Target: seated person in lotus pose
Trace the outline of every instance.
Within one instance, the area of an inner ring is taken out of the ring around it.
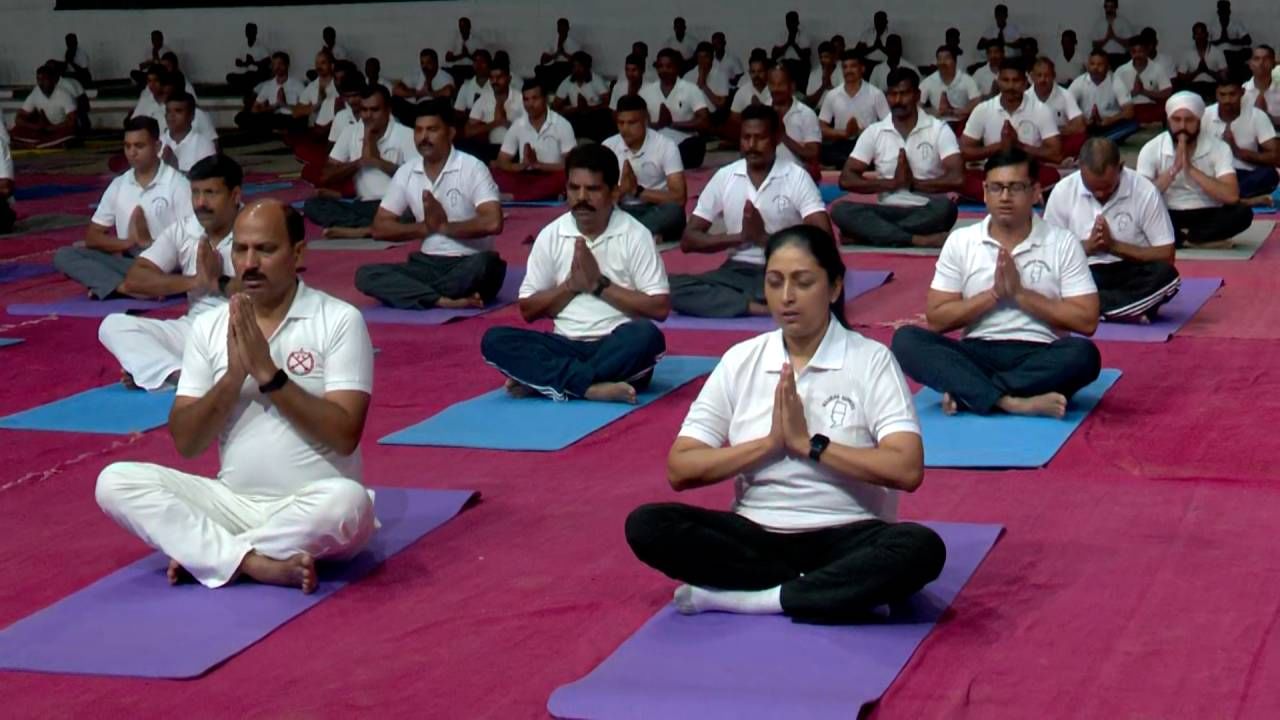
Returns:
[[[294,108],[299,102],[305,87],[302,82],[290,76],[290,58],[287,53],[277,52],[272,54],[272,77],[257,86],[254,102],[250,108],[237,114],[235,121],[238,126],[246,130],[259,132],[292,130],[305,127],[305,119],[294,118]]]
[[[921,107],[943,120],[964,122],[975,107],[982,101],[984,96],[971,76],[958,67],[953,47],[946,45],[938,47],[935,56],[938,70],[921,81]]]
[[[496,297],[505,278],[506,264],[493,249],[494,237],[503,231],[503,216],[497,187],[485,164],[453,147],[455,131],[450,122],[451,110],[445,101],[420,104],[414,128],[414,139],[420,158],[401,165],[392,178],[374,218],[372,230],[374,239],[398,242],[421,241],[421,251],[412,253],[405,263],[364,265],[355,272],[356,289],[394,308],[413,309],[482,307]],[[402,224],[401,217],[410,210],[416,222]]]
[[[1146,143],[1140,151],[1136,165],[1137,172],[1153,182],[1163,196],[1174,227],[1176,244],[1200,247],[1232,247],[1233,238],[1248,229],[1253,221],[1253,211],[1241,202],[1233,154],[1229,145],[1202,127],[1201,120],[1205,112],[1204,102],[1196,93],[1184,91],[1171,96],[1165,106],[1169,129]]]
[[[181,90],[166,99],[166,126],[162,133],[162,161],[183,173],[187,173],[200,161],[217,154],[215,139],[193,128],[196,110],[195,99]]]
[[[377,528],[372,496],[361,484],[360,440],[370,400],[374,355],[365,323],[357,308],[303,284],[296,272],[305,246],[302,215],[276,201],[263,199],[246,207],[234,224],[233,265],[243,287],[229,301],[195,319],[168,424],[179,454],[194,459],[218,439],[220,470],[217,478],[200,477],[150,463],[120,462],[109,465],[99,475],[95,492],[98,505],[117,523],[170,558],[168,579],[175,584],[189,577],[212,589],[241,578],[313,592],[317,586],[316,559],[349,559],[364,547]]]
[[[512,78],[507,64],[495,60],[490,71],[490,91],[479,96],[472,107],[464,129],[464,142],[459,145],[465,151],[486,162],[495,159],[512,124],[525,115],[522,92],[513,92],[511,86]]]
[[[863,131],[841,174],[840,187],[850,192],[880,195],[875,203],[842,202],[832,209],[831,218],[847,241],[877,246],[896,247],[940,247],[957,219],[957,207],[947,194],[959,190],[963,182],[963,163],[954,133],[946,123],[919,109],[919,76],[912,70],[901,68],[891,73],[887,82],[891,117],[873,124]],[[874,168],[874,178],[867,178],[866,173]]]
[[[455,92],[455,83],[453,78],[439,67],[438,53],[433,48],[425,48],[420,51],[419,62],[420,69],[416,78],[406,78],[399,81],[393,86],[393,111],[401,121],[407,125],[415,116],[414,110],[415,106],[427,100],[440,99],[451,100]]]
[[[462,122],[465,122],[471,110],[482,96],[487,93],[492,93],[492,87],[490,83],[490,73],[493,61],[489,51],[482,49],[478,49],[471,56],[473,63],[467,66],[473,74],[469,79],[462,83],[457,92],[454,102],[454,109],[460,114]]]
[[[1128,88],[1116,82],[1108,67],[1107,55],[1102,50],[1095,50],[1087,57],[1086,72],[1075,79],[1069,86],[1068,91],[1077,103],[1085,119],[1087,134],[1091,136],[1104,135],[1118,143],[1137,132],[1139,126],[1134,119],[1135,109]]]
[[[360,121],[345,130],[333,147],[326,164],[323,178],[325,186],[334,186],[353,179],[357,196],[353,203],[321,195],[307,200],[303,208],[304,216],[325,229],[325,238],[362,238],[370,236],[375,215],[392,179],[401,166],[421,157],[414,139],[414,131],[402,125],[392,117],[390,95],[384,86],[374,85],[365,88],[359,105]]]
[[[921,525],[896,522],[899,493],[916,491],[923,479],[923,450],[919,424],[905,378],[888,348],[847,328],[844,316],[844,265],[832,236],[814,227],[798,226],[776,233],[768,242],[766,293],[770,311],[781,328],[736,345],[725,354],[693,403],[668,456],[668,478],[677,492],[735,479],[736,494],[730,513],[675,503],[646,504],[627,516],[625,537],[638,559],[683,584],[673,594],[680,613],[784,614],[801,623],[844,624],[874,619],[878,607],[902,602],[940,575],[947,551],[937,533]]]
[[[99,202],[86,234],[84,247],[67,246],[60,249],[54,255],[54,266],[73,280],[87,287],[92,298],[105,299],[118,291],[138,253],[151,245],[152,239],[192,213],[191,185],[182,174],[160,160],[161,147],[157,122],[149,117],[132,118],[125,126],[124,151],[130,170],[114,179]]]
[[[1230,78],[1219,83],[1217,91],[1217,103],[1207,108],[1202,121],[1204,131],[1228,144],[1232,152],[1241,202],[1250,206],[1265,206],[1271,204],[1271,196],[1278,184],[1277,166],[1280,166],[1280,140],[1266,112],[1255,105],[1242,104],[1243,90],[1238,79]]]
[[[74,139],[77,131],[77,100],[63,88],[58,86],[58,76],[54,69],[46,65],[36,69],[37,83],[27,96],[22,106],[17,113],[10,141],[16,146],[47,148],[62,145]]]
[[[981,223],[954,231],[944,244],[927,298],[928,329],[912,326],[900,328],[893,337],[893,352],[909,377],[943,394],[943,410],[949,415],[964,409],[985,415],[995,411],[1062,418],[1072,395],[1099,377],[1101,357],[1092,341],[1067,334],[1092,335],[1099,321],[1099,299],[1080,239],[1068,231],[1041,220],[1032,211],[1039,192],[1033,158],[1017,147],[999,152],[986,160],[986,201],[991,214]],[[954,340],[944,334],[963,329],[964,339]]]
[[[567,212],[538,233],[529,257],[526,275],[519,291],[521,316],[529,323],[542,318],[554,319],[554,334],[513,327],[496,327],[486,331],[480,347],[484,359],[508,377],[507,390],[518,397],[542,394],[559,401],[581,397],[589,400],[636,403],[637,391],[648,387],[658,358],[665,352],[665,338],[653,322],[664,320],[671,309],[666,271],[649,231],[630,215],[617,210],[618,161],[610,150],[595,144],[574,149],[567,158]]]
[[[315,60],[316,78],[305,87],[294,110],[295,117],[308,119],[311,127],[310,137],[319,140],[326,139],[336,111],[335,104],[339,94],[334,74],[334,59],[329,50],[323,49],[317,53]]]
[[[245,25],[244,31],[246,43],[242,50],[242,54],[234,58],[235,71],[226,75],[226,82],[237,94],[247,94],[260,83],[270,77],[271,53],[260,40],[258,26],[251,22]]]
[[[734,93],[729,107],[730,111],[728,123],[722,129],[721,136],[727,140],[736,142],[741,128],[741,113],[748,107],[754,105],[771,105],[772,101],[768,85],[768,74],[775,64],[760,50],[749,57],[747,77],[748,83],[740,84]]]
[[[971,75],[983,99],[988,99],[999,94],[999,87],[997,81],[1001,66],[1007,58],[1005,45],[1001,42],[994,42],[987,45],[984,49],[986,62],[980,65],[976,70],[971,68]]]
[[[710,111],[708,102],[702,91],[693,83],[680,78],[681,59],[678,52],[669,48],[659,51],[655,65],[657,80],[641,87],[640,94],[649,109],[651,126],[677,143],[680,150],[683,165],[687,169],[700,168],[705,158],[706,140],[699,134],[710,130]]]
[[[522,94],[524,114],[514,121],[505,135],[497,157],[491,164],[494,179],[503,195],[515,201],[533,201],[554,200],[563,194],[565,185],[564,156],[577,145],[572,126],[564,117],[549,109],[545,88],[536,80],[526,82]]]
[[[1058,170],[1042,163],[1056,164],[1063,159],[1061,138],[1051,110],[1027,94],[1028,84],[1025,72],[1017,61],[1006,60],[1001,66],[998,78],[999,94],[978,105],[968,119],[960,140],[961,151],[966,162],[980,163],[997,154],[1017,148],[1033,158],[1040,169],[1035,185],[1045,190],[1059,179]],[[984,170],[976,168],[967,171],[961,196],[980,202],[984,196]]]
[[[554,99],[554,109],[570,122],[576,136],[583,137],[599,142],[612,133],[613,118],[607,106],[609,95],[609,85],[604,79],[593,72],[593,59],[587,52],[574,52],[570,74],[559,86]]]
[[[1134,120],[1140,124],[1157,124],[1163,122],[1163,104],[1173,92],[1172,80],[1161,64],[1152,61],[1149,57],[1149,48],[1142,36],[1134,36],[1129,42],[1130,61],[1115,69],[1113,74],[1114,82],[1126,89],[1131,97],[1134,109]]]
[[[618,133],[602,143],[617,156],[620,167],[619,192],[619,207],[634,217],[652,233],[656,242],[675,242],[682,236],[686,224],[685,207],[687,200],[686,182],[678,148],[669,138],[648,128],[648,110],[643,99],[638,96],[625,96],[619,100],[616,117]]]
[[[231,253],[233,226],[238,215],[241,198],[242,169],[227,156],[214,156],[199,161],[189,174],[194,212],[169,227],[134,261],[119,289],[122,294],[143,298],[160,298],[186,293],[190,309],[185,316],[173,319],[155,319],[119,313],[108,315],[99,326],[98,339],[121,365],[125,387],[153,391],[175,383],[195,318],[226,303],[226,298],[242,289],[240,281],[233,276]]]
[[[616,114],[621,98],[629,96],[639,96],[639,92],[645,85],[644,75],[646,62],[644,57],[632,54],[625,59],[623,74],[615,81],[610,92],[609,109]]]
[[[1044,211],[1045,222],[1068,230],[1083,241],[1091,272],[1098,292],[1101,315],[1104,320],[1146,322],[1155,317],[1158,308],[1176,295],[1180,286],[1180,277],[1174,265],[1175,248],[1173,227],[1159,191],[1149,180],[1124,167],[1118,146],[1108,138],[1098,137],[1086,141],[1079,156],[1080,171],[1063,180],[1051,195]]]
[[[795,83],[786,64],[779,64],[770,71],[769,78],[771,105],[782,121],[782,131],[777,152],[779,158],[793,162],[805,169],[816,182],[821,181],[821,170],[819,162],[822,135],[819,120],[815,111],[797,99]]]
[[[706,273],[671,276],[672,307],[683,315],[721,318],[769,314],[764,301],[764,246],[770,234],[799,223],[813,225],[831,233],[830,221],[816,184],[803,168],[776,155],[782,130],[780,118],[771,106],[753,105],[744,110],[740,146],[743,158],[718,170],[700,196],[681,241],[681,250],[692,253],[717,253],[728,250],[730,255],[722,266]],[[724,233],[711,233],[714,222],[722,221]]]
[[[847,51],[842,59],[843,84],[827,93],[818,112],[823,141],[820,156],[822,165],[830,167],[842,167],[852,150],[862,129],[889,116],[889,108],[883,92],[865,80],[862,59],[852,51]]]
[[[1073,95],[1058,84],[1055,63],[1047,57],[1040,57],[1035,60],[1031,74],[1034,96],[1051,111],[1058,129],[1062,144],[1063,157],[1074,159],[1078,154],[1087,136],[1085,118]]]

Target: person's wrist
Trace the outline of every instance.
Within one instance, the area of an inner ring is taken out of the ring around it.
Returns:
[[[272,361],[264,366],[253,370],[251,374],[254,380],[260,385],[264,385],[272,381],[280,370]]]

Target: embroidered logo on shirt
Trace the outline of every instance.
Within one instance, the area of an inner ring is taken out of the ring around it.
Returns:
[[[1049,266],[1043,260],[1030,260],[1025,267],[1020,269],[1020,273],[1025,273],[1032,284],[1039,284],[1044,276],[1050,272]]]
[[[1132,215],[1130,213],[1122,211],[1116,215],[1113,221],[1116,231],[1122,234],[1127,234],[1132,228],[1134,223]]]
[[[295,350],[288,355],[287,362],[287,367],[290,373],[301,376],[307,375],[313,371],[315,366],[315,360],[314,356],[310,351],[304,350]]]
[[[776,209],[780,212],[784,212],[792,205],[790,198],[784,195],[776,195],[773,199]]]
[[[461,191],[455,188],[451,188],[446,194],[446,201],[449,206],[453,208],[456,208],[460,206],[462,201],[462,195]]]
[[[917,155],[922,162],[927,162],[932,158],[936,151],[933,145],[929,143],[922,143],[917,146]]]
[[[854,407],[852,399],[847,396],[841,395],[831,395],[823,402],[823,406],[829,414],[829,428],[836,429],[842,427],[852,414]]]
[[[1028,120],[1022,120],[1018,126],[1018,133],[1020,137],[1035,137],[1036,129],[1035,124]]]

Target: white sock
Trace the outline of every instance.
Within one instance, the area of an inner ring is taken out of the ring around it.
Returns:
[[[780,601],[781,586],[759,591],[745,591],[711,590],[689,585],[681,585],[674,592],[674,602],[679,612],[687,615],[705,612],[723,612],[745,614],[781,614],[783,610]]]

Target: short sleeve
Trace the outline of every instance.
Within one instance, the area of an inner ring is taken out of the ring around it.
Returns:
[[[974,140],[982,141],[984,134],[984,129],[986,114],[986,106],[983,104],[975,108],[966,122],[963,132],[964,136]]]
[[[1149,141],[1140,151],[1136,163],[1135,170],[1138,174],[1151,181],[1155,180],[1160,172],[1159,151],[1156,145],[1156,141]]]
[[[577,145],[577,140],[571,125],[566,119],[558,124],[558,128],[557,132],[560,151],[562,157],[566,155],[574,149]]]
[[[1266,113],[1254,107],[1250,117],[1253,124],[1257,142],[1260,145],[1267,143],[1277,137],[1275,128]],[[1245,107],[1253,107],[1251,104]]]
[[[519,299],[524,299],[555,286],[558,282],[556,262],[551,245],[556,241],[557,222],[553,222],[543,229],[535,240],[526,263],[526,272],[518,293]]]
[[[523,119],[513,124],[504,137],[500,149],[500,154],[505,154],[515,158],[520,157],[520,143],[518,139],[521,134]]]
[[[645,229],[641,236],[630,238],[629,267],[636,290],[647,295],[670,295],[669,280],[662,260],[650,233]]]
[[[684,171],[683,162],[677,146],[673,142],[663,143],[664,151],[663,156],[661,159],[661,167],[662,171],[665,176],[670,176]]]
[[[27,96],[20,110],[25,113],[30,113],[36,109],[36,97],[37,89],[33,89]]]
[[[875,137],[876,133],[868,132],[863,132],[859,134],[851,153],[850,157],[869,166],[873,166],[875,155]]]
[[[570,99],[571,92],[572,78],[568,76],[559,86],[555,96],[556,98],[567,101]]]
[[[55,97],[60,97],[61,101],[61,108],[65,113],[69,114],[76,111],[76,99],[69,93],[64,91],[62,92],[55,93]]]
[[[1034,115],[1042,139],[1047,139],[1059,136],[1060,132],[1055,119],[1053,112],[1047,105],[1041,104],[1034,110]]]
[[[944,160],[947,158],[960,153],[958,142],[952,129],[944,123],[938,134],[936,150],[940,159]]]
[[[470,197],[473,207],[478,208],[482,205],[492,202],[500,202],[500,194],[499,189],[489,170],[482,163],[476,162],[471,180]]]
[[[689,94],[691,98],[691,108],[695,113],[701,111],[710,109],[705,94],[695,86]]]
[[[408,172],[408,166],[403,166],[394,176],[392,180],[388,185],[379,206],[379,210],[385,210],[398,217],[402,216],[409,207],[409,200],[407,188]]]
[[[93,224],[110,228],[114,230],[116,226],[116,205],[120,179],[118,178],[110,184],[100,200],[91,219]]]
[[[803,219],[817,213],[825,213],[827,205],[823,202],[819,189],[807,172],[795,165],[797,172],[792,176],[796,178],[792,188],[793,194],[792,201]]]
[[[14,177],[14,171],[11,153],[8,144],[3,136],[0,136],[0,179],[5,179],[12,180]]]
[[[821,133],[816,116],[807,111],[804,115],[803,126],[800,135],[796,140],[806,143],[821,143]]]
[[[873,93],[874,97],[873,104],[875,115],[877,120],[882,120],[890,115],[890,109],[885,94],[877,90]]]
[[[162,271],[166,273],[172,273],[180,269],[180,260],[178,248],[178,241],[182,236],[184,223],[179,222],[172,225],[156,237],[154,242],[140,254],[140,258],[149,261]]]
[[[485,122],[483,108],[486,102],[484,98],[482,97],[475,102],[471,108],[469,115],[469,118],[479,121]]]
[[[723,447],[728,441],[734,406],[729,387],[730,371],[727,364],[738,354],[732,351],[724,355],[709,376],[689,410],[677,436],[692,439],[713,448]]]
[[[1097,294],[1097,289],[1083,247],[1082,241],[1072,233],[1062,229],[1067,241],[1062,243],[1060,251],[1061,260],[1060,285],[1061,297],[1067,298]]]
[[[868,370],[867,396],[863,398],[868,427],[878,443],[890,435],[904,432],[919,435],[921,431],[910,391],[902,371],[892,353],[881,346]]]
[[[1133,104],[1131,89],[1121,84],[1115,84],[1113,87],[1117,103],[1122,108],[1125,106]]]
[[[1220,142],[1215,145],[1212,156],[1215,178],[1220,178],[1230,174],[1235,176],[1234,158],[1229,146],[1224,142]]]
[[[1068,121],[1071,121],[1082,116],[1082,110],[1071,92],[1062,92],[1065,108],[1065,114]]]
[[[1147,180],[1140,178],[1136,178],[1136,183],[1140,186],[1146,186],[1146,190],[1143,194],[1143,201],[1139,220],[1145,236],[1149,244],[1154,247],[1172,245],[1175,241],[1174,229],[1169,213],[1160,197],[1157,189]]]
[[[367,327],[360,312],[352,307],[343,305],[340,312],[335,313],[334,324],[330,330],[325,354],[324,377],[324,389],[326,393],[340,391],[355,391],[371,394],[373,382],[373,350]]]
[[[1153,63],[1155,69],[1157,73],[1156,81],[1157,89],[1162,90],[1168,89],[1172,87],[1172,81],[1167,72],[1158,63]]]
[[[349,162],[357,159],[352,154],[351,143],[348,136],[352,133],[356,131],[357,125],[351,125],[342,130],[329,155],[329,158],[337,162]]]
[[[210,334],[222,328],[221,337],[225,343],[226,323],[217,321],[228,315],[228,309],[224,306],[197,319],[185,344],[182,359],[182,367],[176,391],[177,396],[199,398],[205,396],[215,385],[213,354],[208,344]]]
[[[830,125],[834,123],[834,105],[836,92],[829,92],[824,97],[820,105],[819,112],[819,120]],[[748,91],[745,85],[738,90],[738,97]],[[737,104],[737,97],[735,97],[734,109],[738,111]]]
[[[935,273],[930,288],[937,291],[951,293],[959,293],[963,292],[965,271],[964,240],[954,231],[944,244],[935,265]]]
[[[171,226],[180,226],[185,219],[194,214],[190,184],[184,175],[178,175],[177,180],[173,186],[170,200],[173,210],[172,215],[168,219],[168,224],[162,231]]]
[[[1048,224],[1061,228],[1070,229],[1071,225],[1071,215],[1068,197],[1074,195],[1074,188],[1065,181],[1055,187],[1055,192],[1051,193],[1045,207],[1043,218]]]
[[[693,211],[694,215],[708,222],[714,222],[722,216],[724,211],[722,197],[728,172],[723,169],[714,175],[702,192]]]

